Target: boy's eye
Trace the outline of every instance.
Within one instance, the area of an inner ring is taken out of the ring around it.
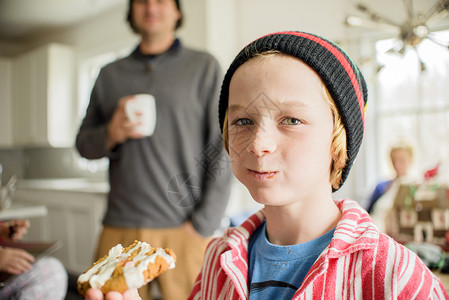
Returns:
[[[289,118],[285,118],[281,123],[281,124],[288,125],[297,125],[301,124],[301,121],[299,119],[288,117]]]
[[[255,124],[249,119],[245,118],[240,118],[242,119],[238,119],[232,123],[239,126],[251,125]]]

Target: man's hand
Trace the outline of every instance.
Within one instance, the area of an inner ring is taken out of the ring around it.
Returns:
[[[141,298],[138,293],[136,289],[133,289],[126,291],[122,294],[118,292],[111,292],[107,293],[105,297],[103,295],[101,291],[97,289],[89,289],[86,293],[85,299],[88,300],[104,300],[102,299],[109,300],[141,300]]]
[[[24,250],[16,248],[3,247],[5,248],[0,249],[0,270],[16,275],[24,273],[32,268],[32,264],[35,260],[33,256]]]
[[[196,230],[193,225],[190,221],[185,221],[187,222],[183,223],[182,228],[190,235],[196,238],[203,239],[205,238],[198,232]]]
[[[127,96],[120,99],[118,103],[117,107],[109,124],[107,129],[108,131],[108,139],[107,146],[110,150],[117,145],[122,143],[129,139],[134,139],[143,138],[143,135],[135,131],[135,128],[141,123],[137,122],[131,122],[127,117],[125,111],[125,106],[127,101],[133,101],[134,96]]]

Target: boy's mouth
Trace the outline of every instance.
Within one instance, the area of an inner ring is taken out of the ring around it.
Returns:
[[[250,174],[258,179],[270,179],[274,177],[278,172],[276,171],[258,171],[249,169]]]

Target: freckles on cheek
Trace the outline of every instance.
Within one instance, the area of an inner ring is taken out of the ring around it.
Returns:
[[[247,148],[252,139],[252,133],[248,129],[244,128],[237,128],[233,127],[235,128],[231,128],[228,134],[228,151],[231,158],[237,160],[241,159],[240,155],[245,152]]]

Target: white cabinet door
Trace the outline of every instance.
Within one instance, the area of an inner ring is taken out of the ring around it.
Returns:
[[[45,205],[48,211],[48,215],[44,217],[34,218],[30,219],[31,226],[25,238],[28,241],[51,241],[60,240],[63,244],[62,248],[53,255],[60,260],[68,270],[80,273],[84,271],[92,264],[99,234],[101,229],[101,222],[106,206],[106,195],[102,193],[74,192],[57,190],[18,189],[15,194],[15,202],[23,204],[36,205]]]
[[[76,115],[74,91],[74,57],[73,50],[67,46],[53,44],[47,48],[46,58],[48,58],[47,69],[47,85],[46,102],[47,106],[46,131],[46,138],[49,144],[56,147],[73,146],[75,138],[75,125]]]
[[[12,89],[12,63],[11,59],[7,58],[0,57],[0,147],[10,147],[13,145],[12,116],[12,97],[11,93]]]
[[[73,50],[68,46],[57,44],[50,44],[19,56],[13,60],[12,92],[13,108],[13,135],[16,145],[31,146],[42,146],[65,147],[73,145],[74,135],[74,103],[73,99],[74,63],[74,57]]]
[[[24,54],[13,60],[12,77],[12,113],[13,135],[14,143],[17,145],[25,145],[30,139],[30,131],[31,125],[30,121],[31,111],[29,105],[32,96],[31,67],[31,55],[28,54]]]

